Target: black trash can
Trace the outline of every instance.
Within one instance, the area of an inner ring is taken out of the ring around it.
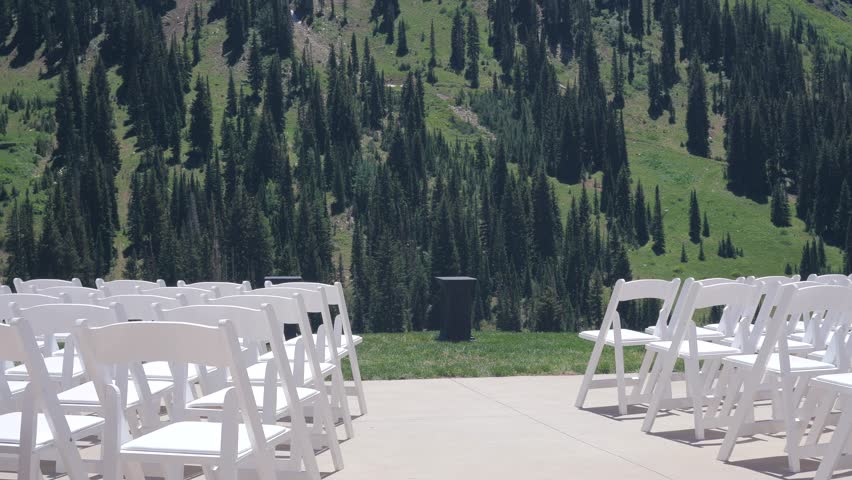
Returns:
[[[433,306],[439,318],[441,326],[441,332],[438,339],[448,341],[472,341],[471,330],[474,300],[477,278],[462,276],[452,277],[435,277],[438,287],[437,304]]]

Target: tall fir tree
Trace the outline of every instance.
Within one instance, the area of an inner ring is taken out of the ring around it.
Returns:
[[[457,9],[453,18],[451,34],[451,54],[449,62],[450,67],[458,73],[464,70],[465,64],[465,28],[460,9]]]
[[[654,204],[652,229],[653,233],[653,244],[652,249],[658,256],[666,252],[665,232],[663,216],[660,198],[659,186],[655,186],[655,199]]]
[[[466,50],[468,59],[467,63],[467,67],[465,75],[470,82],[471,88],[478,88],[480,84],[479,75],[479,66],[480,46],[479,29],[475,14],[471,11],[468,15],[467,34],[467,41]]]
[[[398,26],[396,56],[401,57],[407,55],[409,51],[407,43],[406,29],[406,25],[404,19],[400,19]]]
[[[697,197],[697,192],[693,189],[690,196],[689,217],[689,238],[692,243],[700,243],[701,234],[700,236],[701,229],[701,218],[699,205]]]
[[[691,154],[703,157],[709,157],[710,153],[709,138],[709,129],[710,125],[707,106],[706,87],[703,66],[697,56],[690,61],[689,74],[689,86],[686,124],[688,139],[686,143],[687,149]]]

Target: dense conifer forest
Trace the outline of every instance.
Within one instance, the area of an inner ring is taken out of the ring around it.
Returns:
[[[0,241],[0,278],[77,277],[90,284],[98,277],[179,280],[262,280],[266,274],[297,274],[312,281],[342,281],[352,298],[354,327],[361,332],[434,329],[432,276],[462,274],[477,277],[476,323],[502,330],[573,331],[599,323],[610,287],[618,278],[852,272],[852,221],[852,69],[848,47],[833,31],[812,22],[808,8],[852,13],[852,4],[841,0],[786,11],[787,23],[777,21],[778,3],[741,0],[164,0],[0,0]],[[622,317],[634,328],[654,321],[655,304],[639,304]],[[719,186],[708,186],[706,172],[718,172]],[[840,32],[852,25],[838,18]]]

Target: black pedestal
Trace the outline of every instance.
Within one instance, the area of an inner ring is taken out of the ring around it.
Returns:
[[[263,279],[270,282],[274,285],[297,282],[302,282],[303,280],[301,276],[267,276]],[[284,324],[284,335],[287,340],[299,336],[299,327],[295,324]]]
[[[439,340],[454,341],[471,341],[471,322],[476,283],[478,279],[471,277],[434,277],[438,284],[438,292],[436,310],[442,325]]]
[[[286,283],[298,282],[302,282],[303,280],[301,276],[267,276],[263,279],[270,282],[274,285]]]

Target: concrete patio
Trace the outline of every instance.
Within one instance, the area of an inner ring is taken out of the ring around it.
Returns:
[[[591,390],[585,411],[576,409],[573,404],[581,379],[580,375],[555,377],[514,377],[366,382],[369,415],[356,420],[356,439],[342,443],[347,468],[331,476],[337,480],[486,479],[690,479],[727,480],[781,478],[812,478],[818,465],[816,461],[804,460],[801,474],[792,475],[788,472],[782,437],[760,436],[742,440],[735,450],[730,464],[715,459],[723,434],[717,431],[708,431],[708,440],[694,443],[691,416],[683,412],[673,412],[659,418],[651,435],[640,432],[644,408],[634,408],[626,417],[616,417],[615,390]],[[330,459],[324,453],[320,466],[323,471],[331,471]],[[840,471],[834,478],[852,476],[852,471]]]
[[[657,421],[652,435],[639,431],[645,408],[633,407],[627,416],[618,417],[614,390],[591,390],[585,410],[576,409],[573,404],[582,376],[551,376],[382,381],[365,382],[370,414],[355,420],[356,438],[342,443],[345,469],[334,473],[329,453],[319,455],[320,469],[328,478],[336,480],[454,480],[488,479],[493,480],[635,479],[639,480],[680,479],[699,480],[812,479],[819,463],[811,460],[802,461],[803,473],[790,475],[783,450],[783,437],[762,435],[740,440],[729,464],[715,460],[724,433],[708,430],[706,441],[694,442],[691,416],[685,412],[664,413]],[[187,478],[204,479],[196,468],[188,468]],[[852,478],[852,470],[835,472],[835,478]],[[1,480],[16,478],[15,474],[0,473]],[[339,426],[341,438],[346,435]]]

